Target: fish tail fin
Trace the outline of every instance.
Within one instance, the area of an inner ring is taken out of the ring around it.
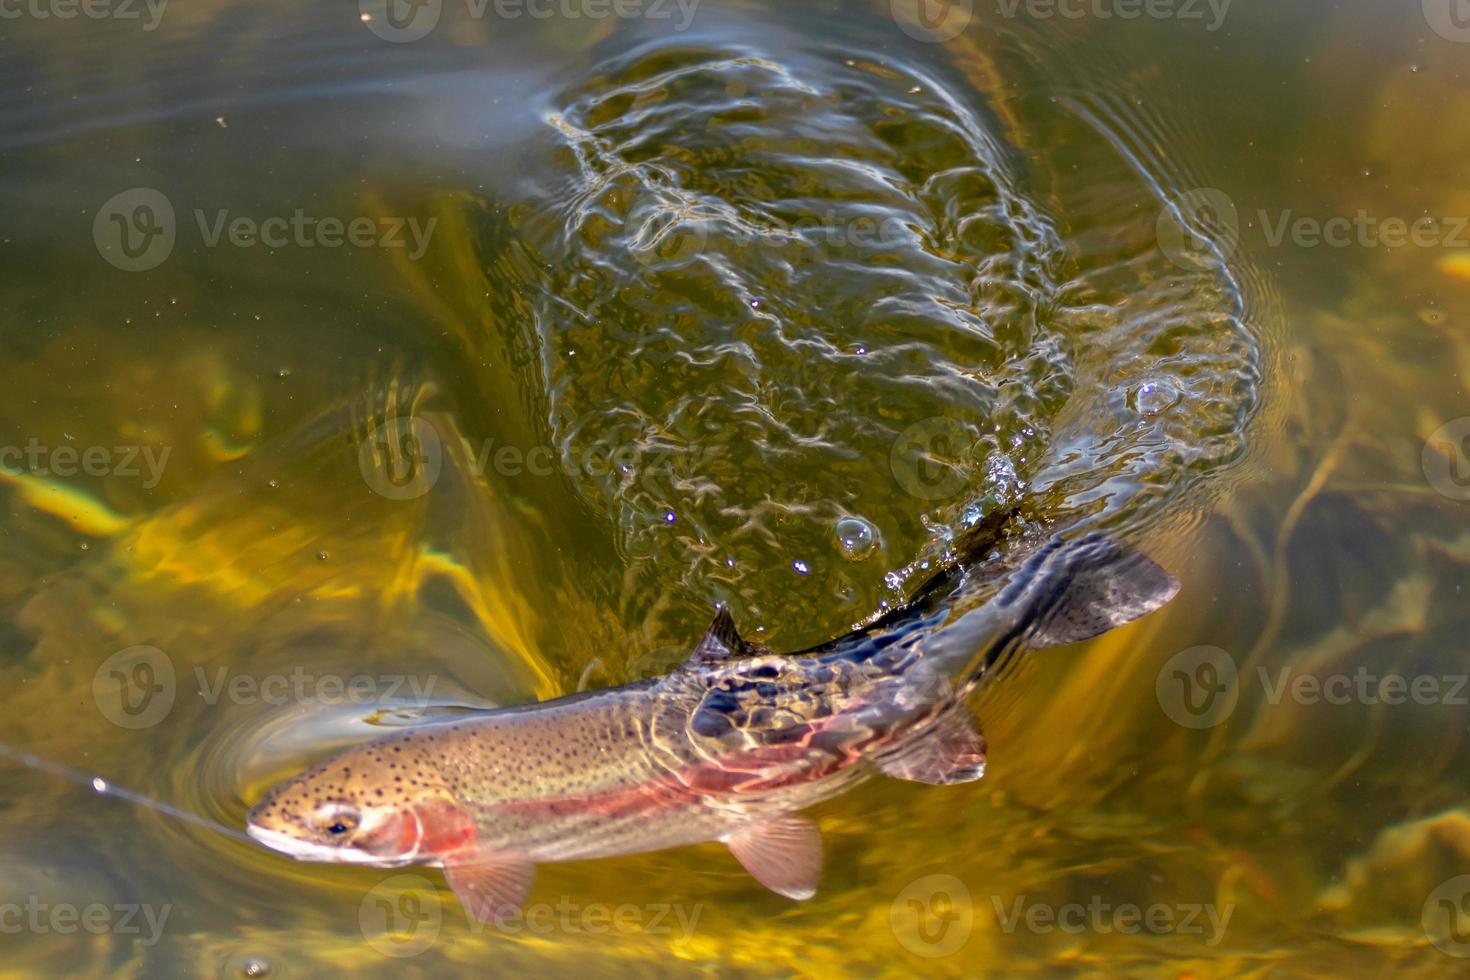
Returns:
[[[936,660],[965,667],[954,672],[966,690],[993,678],[1010,663],[1020,648],[1043,648],[1083,641],[1138,619],[1168,603],[1179,591],[1179,581],[1141,551],[1097,532],[1075,539],[1054,538],[1025,560],[992,602],[947,626],[934,636]],[[967,629],[963,620],[976,616],[975,628]]]
[[[1179,592],[1179,581],[1140,550],[1096,532],[1074,541],[1053,540],[1027,562],[997,598],[1003,606],[1014,606],[1020,613],[1019,622],[1024,644],[1034,647],[1058,646],[1091,638],[1145,616],[1169,602]]]

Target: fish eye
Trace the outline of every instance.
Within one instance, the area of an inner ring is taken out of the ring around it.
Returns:
[[[360,825],[360,816],[357,811],[347,806],[338,804],[325,807],[318,811],[316,822],[318,832],[324,839],[342,840]]]

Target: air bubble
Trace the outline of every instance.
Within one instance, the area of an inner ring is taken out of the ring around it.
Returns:
[[[878,532],[872,523],[863,518],[854,516],[845,516],[837,521],[834,529],[840,554],[849,561],[860,562],[871,556],[878,546]]]
[[[237,958],[231,963],[230,970],[231,975],[248,980],[257,980],[271,976],[274,971],[271,962],[259,956],[242,956]]]
[[[1132,400],[1134,409],[1145,416],[1157,416],[1170,409],[1182,399],[1180,393],[1169,384],[1161,382],[1150,382],[1139,386],[1134,392]]]

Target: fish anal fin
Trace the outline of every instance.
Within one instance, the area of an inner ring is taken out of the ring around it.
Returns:
[[[888,776],[933,785],[946,785],[978,780],[984,775],[986,763],[986,743],[967,707],[960,705],[950,709],[928,729],[901,744],[893,753],[878,762],[878,768]]]
[[[788,898],[804,901],[815,894],[822,866],[822,844],[819,831],[811,821],[798,817],[780,817],[747,826],[726,839],[725,843],[747,871],[762,885]]]
[[[512,856],[478,854],[446,862],[444,868],[446,880],[471,919],[486,923],[493,923],[518,912],[529,894],[534,880],[535,866],[532,862]]]

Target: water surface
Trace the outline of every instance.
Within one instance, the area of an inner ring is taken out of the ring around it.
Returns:
[[[102,906],[100,927],[66,929],[47,912],[4,934],[4,971],[28,975],[424,974],[690,975],[1118,973],[1187,975],[1444,973],[1458,968],[1467,864],[1463,672],[1466,462],[1446,424],[1465,415],[1470,246],[1452,234],[1465,197],[1467,47],[1436,13],[1365,0],[1323,12],[1241,1],[1213,17],[1052,16],[1023,3],[916,21],[904,3],[702,3],[689,16],[511,18],[448,2],[422,38],[377,7],[199,4],[140,19],[15,17],[0,24],[4,301],[0,572],[1,739],[235,827],[266,786],[332,749],[433,712],[532,700],[648,676],[678,662],[720,600],[750,637],[790,650],[832,637],[910,595],[968,523],[1019,500],[1032,533],[1100,527],[1138,541],[1184,581],[1180,599],[1137,627],[1038,657],[976,703],[992,754],[983,782],[944,789],[878,779],[818,809],[829,861],[817,898],[797,905],[763,891],[716,845],[542,869],[525,929],[508,935],[470,928],[437,874],[308,866],[29,770],[0,769],[0,909]],[[1322,245],[1292,229],[1363,211],[1374,220],[1435,218],[1433,242]],[[1421,685],[1399,704],[1380,696],[1390,674]]]

